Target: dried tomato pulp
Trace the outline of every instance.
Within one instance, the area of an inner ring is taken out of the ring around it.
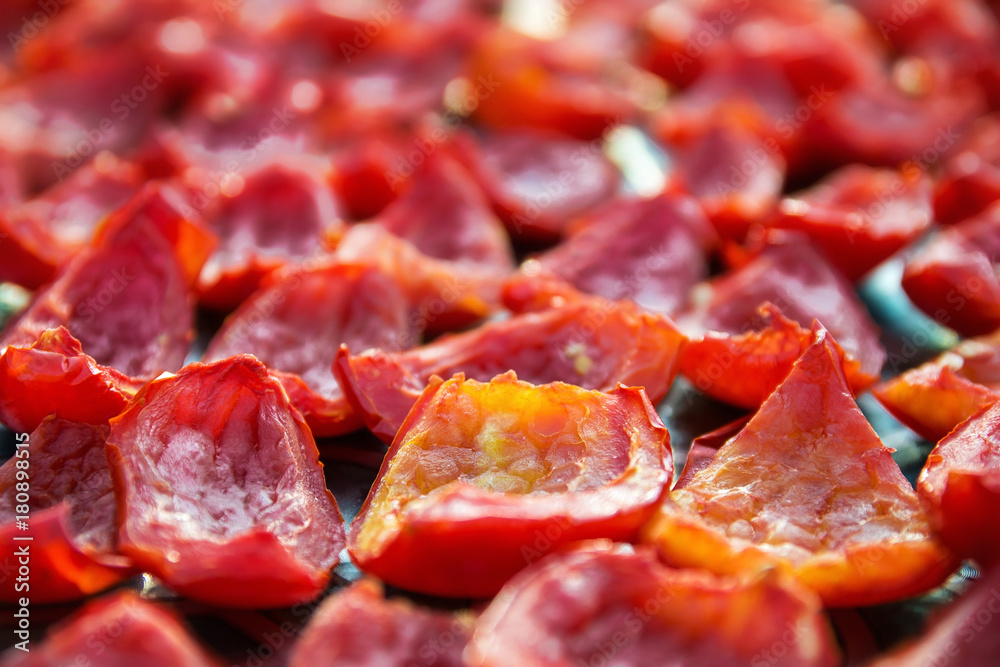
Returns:
[[[123,413],[113,419],[106,449],[116,488],[119,551],[187,597],[221,605],[256,608],[286,606],[310,600],[321,593],[345,543],[343,521],[334,498],[327,489],[313,437],[276,379],[251,355],[240,355],[210,364],[191,364],[175,375],[165,376],[146,384]]]
[[[561,383],[533,386],[508,373],[485,384],[459,376],[430,384],[402,424],[361,511],[350,526],[348,549],[360,569],[391,584],[411,590],[455,597],[483,597],[495,594],[507,579],[545,552],[574,540],[594,538],[632,539],[673,476],[668,433],[642,390],[620,387],[604,394]]]

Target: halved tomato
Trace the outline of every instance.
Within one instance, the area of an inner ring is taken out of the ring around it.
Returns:
[[[361,350],[378,347],[395,351],[407,349],[417,343],[420,334],[412,321],[407,300],[396,282],[376,268],[365,265],[346,264],[328,259],[275,274],[230,316],[209,344],[203,361],[212,362],[240,353],[251,353],[268,366],[272,375],[281,381],[293,404],[303,415],[314,436],[323,437],[347,433],[362,427],[362,422],[344,396],[331,369],[337,349],[342,344]]]
[[[378,665],[382,667],[406,667],[438,665],[442,667],[463,667],[462,655],[470,633],[470,620],[454,615],[421,608],[403,599],[386,600],[380,584],[368,579],[362,579],[345,590],[336,593],[325,599],[310,619],[309,623],[295,644],[288,659],[288,667],[313,667],[317,665]]]
[[[115,551],[114,498],[111,477],[104,450],[108,427],[72,422],[49,416],[34,430],[0,469],[0,534],[3,538],[3,564],[14,572],[17,568],[19,546],[30,548],[30,589],[23,589],[23,595],[16,590],[14,576],[7,577],[0,589],[0,599],[11,604],[23,596],[35,602],[47,603],[77,600],[115,584],[129,573],[129,562]],[[26,516],[27,530],[18,529],[18,516]],[[30,535],[31,541],[17,540]]]
[[[989,335],[965,340],[935,359],[875,386],[872,392],[894,417],[927,440],[936,443],[959,424],[984,407],[1000,400],[1000,331]]]
[[[513,575],[544,552],[575,540],[597,538],[632,540],[673,476],[669,435],[642,389],[619,387],[606,394],[561,383],[534,385],[520,381],[512,371],[483,384],[460,375],[447,381],[433,380],[406,418],[386,456],[377,479],[349,532],[348,548],[357,567],[393,585],[416,591],[454,597],[484,597],[494,594]]]
[[[87,603],[73,615],[50,630],[47,637],[37,646],[31,645],[28,653],[13,648],[4,654],[4,665],[10,667],[50,667],[54,665],[99,664],[105,667],[133,667],[137,665],[157,665],[163,667],[219,667],[220,663],[200,646],[183,623],[178,614],[168,607],[147,602],[130,592],[122,592],[100,598]]]
[[[994,404],[975,413],[939,442],[929,456],[918,480],[917,490],[929,512],[933,524],[943,542],[958,556],[974,558],[984,566],[991,566],[1000,561],[1000,537],[994,529],[1000,506],[1000,405]]]
[[[856,281],[877,265],[915,239],[931,225],[933,219],[932,200],[932,183],[923,171],[915,167],[902,172],[851,164],[835,172],[813,187],[782,199],[774,217],[768,222],[769,226],[803,232],[825,251],[827,258],[851,280]]]
[[[613,302],[593,297],[579,297],[576,302],[487,324],[468,332],[441,337],[426,345],[400,353],[372,350],[353,356],[342,346],[333,367],[344,393],[374,434],[391,443],[403,421],[432,376],[449,377],[460,372],[472,379],[484,382],[511,369],[524,380],[537,384],[562,381],[586,388],[610,391],[620,384],[643,387],[654,404],[663,398],[676,376],[679,356],[687,340],[667,317],[647,312],[628,302]]]
[[[750,579],[721,578],[702,571],[667,569],[647,549],[632,553],[625,548],[594,543],[548,557],[517,575],[504,587],[477,622],[468,652],[468,667],[543,667],[685,665],[720,667],[732,665],[766,665],[786,667],[832,667],[839,663],[832,632],[816,596],[775,571]]]
[[[705,289],[694,288],[688,313],[677,318],[683,329],[734,334],[744,334],[760,325],[759,307],[768,301],[779,309],[784,316],[806,328],[815,320],[831,332],[848,357],[859,362],[857,372],[852,374],[852,383],[860,387],[869,385],[877,379],[886,357],[877,328],[851,284],[802,235],[770,229],[763,245],[741,266],[709,281]]]
[[[464,151],[464,158],[515,242],[530,244],[553,242],[561,236],[569,223],[612,196],[619,186],[621,175],[599,147],[590,142],[561,136],[550,132],[527,129],[494,132],[483,135],[460,134],[455,138]]]
[[[75,259],[51,285],[36,294],[26,309],[7,325],[0,340],[0,385],[5,389],[0,405],[0,420],[19,430],[33,430],[46,415],[58,414],[75,421],[101,423],[117,412],[123,399],[139,385],[164,371],[181,367],[192,337],[193,313],[189,289],[213,240],[197,225],[181,216],[170,192],[153,183],[141,191],[102,226],[94,245]]]
[[[952,571],[955,561],[937,541],[916,494],[855,403],[843,372],[840,352],[827,334],[819,336],[743,430],[724,444],[710,464],[695,473],[685,486],[672,492],[643,531],[643,539],[655,546],[666,563],[679,567],[700,567],[719,574],[740,574],[777,566],[819,594],[827,606],[858,606],[900,599],[932,588]]]
[[[767,301],[759,310],[759,316],[750,322],[751,327],[739,334],[709,331],[700,339],[691,340],[681,358],[680,371],[698,390],[720,401],[748,409],[757,409],[789,373],[794,363],[814,341],[818,331],[815,321],[811,332],[783,316],[780,309]],[[859,363],[852,358],[844,360],[845,371],[854,391],[859,393],[870,384],[872,378],[858,374]]]
[[[185,596],[219,605],[257,608],[286,606],[311,600],[323,591],[344,544],[344,523],[332,494],[327,490],[314,439],[299,413],[292,407],[280,383],[251,355],[240,355],[211,364],[189,364],[176,375],[166,375],[145,385],[125,411],[112,420],[106,448],[117,495],[118,550]]]
[[[565,239],[554,248],[538,255],[534,259],[542,268],[560,277],[582,291],[611,299],[628,299],[651,311],[674,315],[684,305],[690,288],[708,275],[708,253],[717,238],[695,199],[679,194],[665,193],[653,198],[612,201],[573,223]]]
[[[911,300],[939,324],[949,327],[965,336],[983,335],[1000,328],[1000,279],[997,275],[997,267],[1000,262],[1000,204],[995,204],[982,213],[941,231],[907,263],[902,280],[902,286]]]

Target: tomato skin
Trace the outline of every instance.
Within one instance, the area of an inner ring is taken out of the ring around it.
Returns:
[[[605,394],[559,383],[537,386],[518,381],[512,372],[484,384],[466,379],[460,374],[445,382],[435,379],[422,394],[401,427],[386,456],[376,482],[349,531],[348,549],[360,569],[391,584],[416,591],[452,597],[485,597],[495,594],[507,579],[543,553],[575,540],[597,538],[632,540],[673,475],[668,434],[643,390],[620,386]],[[526,449],[551,445],[554,456],[558,444],[580,443],[585,464],[575,472],[560,468],[558,478],[546,474],[534,482],[511,473],[487,473],[474,484],[447,472],[426,483],[437,487],[400,500],[398,495],[412,492],[400,482],[412,475],[433,475],[419,466],[419,443],[432,432],[431,444],[444,456],[464,449],[498,464]],[[554,485],[551,492],[533,493],[533,483]],[[503,400],[504,416],[489,410]],[[528,486],[504,486],[515,481]],[[579,421],[569,419],[571,410]]]
[[[390,443],[399,431],[400,425],[433,375],[449,377],[461,371],[474,380],[485,381],[512,368],[523,380],[540,384],[559,380],[606,392],[619,384],[644,387],[652,402],[661,400],[674,380],[686,338],[667,317],[646,312],[630,303],[583,296],[563,283],[558,283],[574,301],[559,307],[540,306],[540,312],[529,312],[503,321],[487,323],[472,331],[444,336],[419,348],[399,353],[372,350],[353,356],[342,346],[334,363],[334,372],[349,401],[375,435]],[[526,302],[535,302],[540,284],[528,278]]]
[[[592,543],[549,556],[518,574],[501,591],[478,620],[466,656],[468,667],[499,667],[505,664],[528,667],[562,667],[601,664],[635,667],[658,664],[715,666],[768,664],[783,667],[831,667],[839,663],[835,640],[817,597],[774,571],[752,579],[718,578],[702,571],[670,569],[657,562],[653,554],[644,549],[631,553],[622,548]]]
[[[120,412],[143,383],[123,374],[112,368],[97,364],[93,358],[83,352],[79,341],[74,338],[64,326],[40,333],[36,341],[25,347],[10,345],[0,357],[0,420],[15,431],[31,432],[49,415],[58,415],[71,421],[101,425]]]
[[[1000,504],[1000,406],[994,403],[982,408],[960,424],[938,443],[930,454],[918,480],[917,487],[919,495],[929,510],[935,528],[945,543],[959,556],[973,558],[984,567],[990,567],[1000,560],[1000,538],[993,529]]]
[[[907,263],[902,280],[903,288],[913,303],[938,322],[966,336],[986,335],[1000,327],[1000,281],[996,274],[996,258],[1000,256],[1000,205],[994,205],[979,215],[943,230],[925,246]]]
[[[656,546],[663,560],[674,567],[701,567],[719,574],[736,574],[765,567],[778,567],[818,593],[828,607],[855,606],[901,599],[937,586],[954,568],[955,559],[934,537],[929,520],[911,486],[856,404],[842,369],[842,355],[827,333],[822,332],[785,379],[742,430],[723,445],[714,458],[669,495],[643,531],[643,540]],[[765,471],[788,471],[787,477]],[[878,526],[878,530],[867,534],[867,526]]]
[[[803,232],[825,251],[827,258],[852,281],[857,281],[877,265],[915,239],[931,225],[933,218],[931,181],[923,172],[916,169],[906,172],[853,165],[838,170],[810,189],[783,199],[768,226]]]
[[[279,382],[251,355],[240,355],[210,364],[189,364],[177,374],[152,381],[137,394],[128,408],[113,420],[106,448],[116,490],[119,550],[185,596],[224,606],[255,608],[287,606],[311,600],[323,590],[344,543],[343,521],[336,503],[326,487],[315,443],[302,417],[292,407]]]
[[[246,301],[228,318],[209,344],[204,361],[215,361],[240,353],[254,354],[283,385],[293,405],[302,413],[315,437],[324,437],[345,434],[363,427],[361,418],[356,415],[337,384],[331,369],[338,346],[346,344],[358,349],[379,348],[403,350],[417,342],[419,334],[410,317],[409,305],[397,282],[374,267],[361,264],[345,264],[329,258],[305,267],[282,271],[268,279],[263,287]],[[326,313],[323,318],[316,318],[316,312]]]
[[[401,599],[386,600],[381,585],[369,579],[363,579],[329,597],[318,608],[292,650],[288,660],[289,667],[309,667],[320,664],[362,667],[377,664],[386,667],[411,667],[415,665],[440,665],[444,667],[463,667],[462,653],[469,636],[468,621],[453,615],[421,608]]]
[[[133,667],[139,664],[157,665],[164,667],[221,667],[221,663],[197,643],[176,613],[169,606],[148,602],[131,592],[118,592],[88,602],[74,614],[54,627],[37,647],[32,643],[30,653],[11,648],[4,656],[4,664],[13,667],[51,667],[75,664],[99,664],[103,667]]]

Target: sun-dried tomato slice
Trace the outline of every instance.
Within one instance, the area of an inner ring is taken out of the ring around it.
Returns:
[[[140,174],[136,165],[118,160],[109,153],[102,153],[98,158],[74,172],[63,181],[53,186],[37,197],[3,212],[0,219],[0,280],[10,281],[34,290],[52,280],[67,263],[90,242],[98,225],[106,216],[126,203],[140,185]]]
[[[842,371],[841,354],[828,336],[820,336],[742,431],[721,447],[713,461],[695,474],[682,489],[673,490],[644,530],[643,538],[656,546],[666,563],[681,567],[699,567],[721,574],[738,574],[774,566],[785,570],[820,595],[827,606],[857,606],[899,599],[934,587],[951,571],[954,561],[936,539],[914,491],[857,406]]]
[[[783,199],[769,225],[803,232],[825,251],[828,259],[852,281],[856,281],[877,265],[915,239],[929,227],[933,219],[932,200],[932,185],[929,178],[918,168],[903,172],[853,165],[838,170],[811,188]]]
[[[499,28],[481,41],[471,60],[470,84],[472,88],[473,117],[490,128],[528,127],[553,131],[585,140],[596,139],[615,126],[628,122],[635,114],[635,103],[626,95],[626,89],[602,75],[606,73],[562,47],[559,41],[536,40],[505,28]]]
[[[982,565],[991,566],[1000,561],[1000,537],[994,529],[997,514],[1000,510],[1000,405],[994,404],[975,413],[939,442],[930,454],[918,481],[918,493],[928,509],[934,526],[944,543],[958,556],[975,558]]]
[[[867,667],[930,667],[936,663],[950,667],[979,667],[992,664],[1000,653],[1000,597],[1000,568],[993,568],[986,576],[946,609],[941,611],[919,637],[879,659],[869,663]]]
[[[412,312],[411,321],[418,329],[439,332],[463,328],[476,323],[499,308],[501,286],[508,273],[507,269],[500,270],[471,261],[435,259],[422,253],[411,243],[392,234],[379,224],[355,224],[336,244],[336,258],[345,263],[373,265],[394,279],[404,291]]]
[[[348,588],[329,597],[318,608],[292,650],[288,660],[289,667],[311,667],[317,664],[351,666],[413,667],[435,665],[446,667],[463,667],[462,654],[470,633],[469,623],[454,615],[422,609],[405,600],[386,600],[381,586],[372,580],[363,579]]]
[[[687,196],[667,193],[650,199],[640,200],[622,200],[611,202],[573,224],[566,239],[554,248],[533,258],[543,269],[560,277],[582,291],[611,299],[628,299],[651,311],[674,315],[685,303],[689,290],[708,274],[707,252],[715,242],[715,235],[697,202]]]
[[[30,591],[24,588],[24,595],[34,601],[46,603],[76,600],[117,583],[128,571],[128,561],[115,552],[114,498],[111,477],[104,448],[109,427],[78,423],[52,417],[43,421],[0,469],[0,533],[4,538],[4,563],[17,562],[17,548],[23,544],[14,539],[18,534],[31,536],[30,551]],[[12,603],[20,597],[13,577],[8,577],[0,591],[0,599]],[[25,534],[17,529],[15,518],[29,513],[18,509],[22,505],[30,511],[30,532]]]
[[[181,217],[166,191],[154,184],[143,189],[103,225],[93,246],[76,258],[50,286],[35,295],[28,307],[6,327],[0,342],[0,383],[5,389],[0,405],[2,421],[21,430],[31,430],[48,414],[57,414],[75,421],[101,423],[120,410],[122,397],[134,392],[137,386],[166,370],[179,369],[187,353],[192,334],[193,317],[189,287],[212,241],[197,225]]]
[[[219,663],[200,646],[173,610],[147,602],[130,592],[122,592],[89,602],[73,615],[53,628],[39,646],[29,645],[30,653],[11,648],[4,656],[4,665],[11,667],[50,667],[75,664],[99,664],[105,667],[132,667],[140,664],[167,667],[218,667]]]
[[[189,364],[177,374],[153,380],[141,390],[126,410],[112,420],[107,450],[118,501],[118,549],[186,597],[226,606],[262,608],[290,605],[313,599],[323,590],[344,544],[343,520],[335,500],[326,487],[314,440],[301,416],[292,407],[279,382],[268,375],[266,368],[250,355],[240,355],[211,364]]]
[[[832,667],[839,663],[833,635],[816,596],[776,572],[751,580],[717,577],[704,572],[664,568],[649,551],[632,552],[596,545],[550,556],[511,579],[479,619],[467,652],[469,667],[497,667],[514,664],[529,667],[568,667],[582,665],[615,665],[619,667],[641,667],[657,664],[721,666],[728,665],[769,665],[787,667]]]
[[[812,331],[803,328],[797,323],[784,317],[779,309],[767,302],[759,310],[759,316],[751,322],[752,328],[740,334],[708,331],[701,339],[692,340],[685,349],[680,361],[680,372],[700,391],[720,401],[743,408],[757,409],[789,373],[794,363],[814,341],[817,331],[815,323]],[[868,386],[874,378],[857,374],[858,361],[845,358],[845,371],[854,391],[859,392]]]
[[[303,415],[314,436],[321,437],[343,434],[361,428],[362,422],[345,398],[331,369],[337,349],[342,343],[358,351],[370,348],[407,349],[417,343],[420,332],[414,326],[405,296],[394,280],[377,269],[367,265],[342,264],[332,259],[311,266],[285,271],[272,279],[230,316],[209,344],[204,361],[211,362],[240,353],[251,353],[268,366],[272,374],[281,381],[293,404]]]
[[[696,289],[689,314],[678,319],[686,327],[703,331],[744,334],[760,325],[758,308],[766,302],[774,303],[784,316],[806,328],[815,320],[832,333],[849,358],[858,361],[858,370],[851,373],[852,386],[866,387],[877,379],[886,357],[876,326],[849,282],[803,237],[775,230],[768,233],[766,242],[746,264],[708,282],[704,293]]]
[[[721,237],[741,242],[752,225],[764,222],[771,215],[778,204],[785,178],[785,161],[776,142],[766,140],[750,130],[733,123],[720,123],[709,128],[701,135],[690,139],[678,148],[675,167],[670,179],[669,188],[689,193],[696,198]]]
[[[938,323],[951,328],[965,336],[985,335],[1000,327],[1000,279],[997,275],[997,267],[1000,263],[1000,205],[994,205],[981,214],[941,231],[907,263],[902,280],[902,286],[911,300]]]
[[[389,443],[432,376],[449,377],[460,372],[482,383],[507,370],[514,370],[522,380],[536,384],[563,381],[586,388],[608,391],[620,384],[643,387],[654,404],[664,397],[677,372],[678,359],[686,339],[667,317],[649,313],[628,302],[613,302],[589,296],[572,303],[489,323],[471,331],[442,337],[427,345],[397,354],[374,350],[355,355],[341,347],[333,368],[348,399],[373,433]]]
[[[929,441],[936,442],[945,436],[956,426],[984,407],[1000,400],[1000,334],[995,334],[964,340],[951,350],[928,362],[873,387],[873,394],[898,420]]]
[[[460,135],[457,139],[465,151],[465,159],[515,241],[530,244],[554,242],[561,236],[570,222],[611,197],[618,187],[621,175],[600,149],[592,143],[537,130],[520,129],[489,133],[482,136]]]
[[[935,218],[943,224],[953,224],[982,213],[1000,198],[1000,114],[992,114],[978,119],[963,137],[954,155],[945,162],[937,184],[935,196]]]
[[[209,307],[225,311],[233,309],[258,289],[263,279],[277,269],[321,252],[323,234],[341,226],[338,209],[328,182],[328,175],[312,169],[283,162],[263,165],[257,170],[244,176],[238,173],[226,180],[222,187],[228,189],[205,207],[203,214],[209,227],[220,239],[219,247],[205,265],[199,281],[199,302]]]
[[[509,578],[545,550],[580,539],[603,538],[632,540],[673,475],[669,435],[642,389],[619,387],[605,394],[562,383],[535,385],[520,381],[512,371],[485,383],[465,379],[461,374],[448,381],[433,380],[405,420],[384,461],[378,477],[349,532],[348,549],[359,568],[391,584],[415,591],[458,597],[483,597],[495,594]]]

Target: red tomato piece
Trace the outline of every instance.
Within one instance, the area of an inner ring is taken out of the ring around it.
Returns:
[[[697,199],[721,237],[741,242],[752,225],[763,222],[771,215],[778,204],[785,178],[785,163],[779,145],[733,123],[721,123],[707,129],[703,134],[682,144],[677,151],[676,162],[669,188],[689,193]]]
[[[30,646],[30,653],[11,648],[4,656],[4,665],[8,667],[54,667],[82,662],[110,667],[134,667],[138,665],[156,665],[160,667],[218,667],[220,663],[203,649],[191,635],[176,613],[169,609],[143,600],[131,592],[121,592],[89,602],[69,618],[53,628],[40,646]]]
[[[992,664],[1000,652],[1000,615],[996,614],[1000,606],[1000,568],[993,568],[986,576],[936,617],[918,638],[895,650],[891,654],[869,663],[867,667],[927,667],[936,661],[949,667],[977,667]]]
[[[945,162],[937,184],[935,199],[935,218],[943,224],[953,224],[984,212],[989,206],[1000,199],[1000,114],[993,114],[979,118],[965,134],[954,154]]]
[[[455,597],[493,596],[510,577],[536,558],[542,540],[545,550],[582,539],[602,538],[632,540],[673,476],[669,434],[642,389],[620,386],[606,394],[561,383],[534,385],[520,381],[511,371],[484,384],[458,375],[449,381],[432,380],[407,417],[388,452],[372,490],[350,528],[348,548],[357,567],[391,584],[415,591]]]
[[[344,396],[331,369],[338,346],[344,344],[358,350],[377,347],[396,351],[406,349],[417,343],[420,333],[411,322],[407,300],[400,287],[388,276],[368,265],[343,264],[329,259],[311,266],[284,271],[272,277],[262,289],[252,296],[228,319],[209,344],[204,361],[211,362],[240,353],[251,353],[268,366],[272,374],[281,381],[293,404],[305,418],[314,436],[323,437],[348,433],[361,427],[362,423]]]
[[[684,195],[666,193],[650,199],[613,201],[573,224],[566,239],[554,248],[535,257],[534,261],[543,269],[562,278],[581,291],[611,299],[628,299],[649,310],[673,316],[681,309],[691,288],[708,274],[707,252],[714,245],[715,235],[697,202]],[[530,276],[534,267],[528,265],[524,268]]]
[[[785,667],[832,667],[840,662],[833,635],[817,597],[776,572],[752,580],[716,577],[702,571],[666,569],[646,549],[633,554],[621,549],[590,547],[550,556],[519,574],[506,585],[477,622],[468,652],[468,667],[496,667],[512,665],[527,667],[569,667],[612,664],[618,667],[642,667],[659,664],[723,667],[756,663]]]
[[[0,280],[11,281],[30,289],[36,289],[54,278],[59,270],[90,242],[98,225],[108,214],[124,205],[140,186],[140,175],[136,165],[120,161],[109,153],[102,153],[98,158],[79,169],[37,197],[5,211],[0,217]]]
[[[859,387],[868,386],[877,379],[886,357],[876,326],[851,285],[806,239],[790,234],[771,232],[754,257],[744,265],[708,282],[704,292],[695,291],[689,313],[680,319],[681,323],[703,331],[744,334],[757,327],[759,306],[770,301],[789,319],[806,328],[815,320],[832,333],[849,358],[858,361],[858,369],[851,374],[852,384]]]
[[[396,199],[407,179],[402,176],[410,152],[420,150],[419,135],[379,128],[354,134],[334,150],[331,184],[348,217],[357,220],[364,220],[377,215]]]
[[[1000,400],[1000,336],[995,333],[987,336],[965,340],[953,349],[926,363],[873,387],[873,393],[893,416],[921,436],[936,443],[959,424],[984,407]]]
[[[965,336],[985,335],[1000,327],[1000,279],[997,275],[997,266],[1000,260],[1000,203],[982,213],[959,224],[942,230],[907,263],[902,280],[902,286],[911,300],[938,323],[951,328]]]
[[[21,430],[33,430],[46,415],[57,414],[71,420],[99,424],[116,414],[139,385],[166,370],[179,369],[187,353],[193,319],[189,287],[213,241],[199,227],[180,216],[167,191],[152,184],[142,190],[103,225],[93,246],[75,258],[54,283],[36,294],[26,309],[7,325],[0,342],[0,382],[6,390],[0,402],[0,415],[5,423]]]
[[[459,142],[465,149],[465,156],[473,173],[514,240],[527,244],[552,243],[560,238],[571,221],[611,198],[617,189],[622,176],[595,143],[565,137],[549,132],[522,129],[489,133],[481,136],[459,135]]]
[[[134,379],[112,368],[97,364],[93,358],[83,352],[79,341],[73,337],[64,326],[42,332],[28,347],[8,346],[0,356],[0,421],[16,432],[31,432],[49,415],[58,415],[72,421],[93,424],[102,424],[122,410],[145,381]]]
[[[937,444],[929,456],[918,480],[918,493],[928,509],[934,526],[943,541],[953,552],[962,557],[972,557],[985,566],[991,566],[1000,561],[1000,537],[994,529],[997,514],[1000,510],[1000,406],[993,404],[977,412],[959,425]]]
[[[643,540],[656,546],[663,560],[674,567],[700,567],[719,574],[737,574],[773,567],[787,572],[819,594],[826,606],[859,606],[900,599],[934,588],[953,570],[954,560],[934,538],[930,523],[910,485],[857,406],[843,373],[841,354],[827,334],[822,336],[801,356],[790,373],[739,434],[727,441],[709,464],[694,474],[684,487],[672,491],[643,531]]]
[[[815,340],[819,332],[814,322],[813,331],[805,330],[797,323],[784,317],[779,309],[767,302],[759,311],[759,315],[749,324],[753,327],[741,334],[707,331],[701,339],[692,340],[686,348],[681,358],[680,371],[697,389],[717,400],[739,407],[756,410],[789,373],[794,363]],[[845,371],[854,391],[858,393],[867,387],[875,378],[858,373],[859,363],[853,359],[845,359]]]
[[[524,380],[538,385],[561,380],[589,389],[612,390],[619,384],[644,387],[651,401],[659,402],[666,394],[676,374],[678,359],[686,340],[668,318],[645,311],[627,302],[611,302],[591,297],[557,308],[515,316],[503,321],[487,323],[472,331],[437,338],[433,343],[396,354],[373,349],[353,356],[342,346],[333,368],[344,392],[371,431],[386,442],[393,441],[405,417],[433,376],[448,377],[460,372],[475,380],[484,381],[512,369]]]
[[[335,257],[345,263],[372,265],[393,278],[405,293],[411,310],[410,321],[417,329],[439,332],[463,328],[472,325],[499,309],[501,284],[510,270],[487,266],[474,261],[436,259],[423,254],[411,243],[394,235],[378,224],[367,223],[354,225],[337,243]]]
[[[189,364],[177,374],[155,379],[142,388],[127,409],[112,420],[107,452],[118,501],[118,548],[139,566],[156,575],[183,596],[219,605],[252,608],[288,606],[313,599],[323,591],[344,544],[344,522],[332,494],[327,490],[313,437],[276,379],[269,376],[265,367],[250,355],[241,355],[211,364]]]
[[[128,573],[128,560],[116,554],[114,520],[115,504],[111,477],[104,450],[109,427],[71,422],[50,416],[35,429],[13,457],[0,467],[0,533],[4,538],[4,563],[16,562],[18,547],[29,545],[31,565],[30,599],[35,602],[47,603],[77,600],[115,584]],[[9,577],[0,590],[0,600],[14,604],[23,594],[16,591],[14,577]],[[21,503],[30,508],[30,532],[19,531],[14,520],[25,512],[15,510]],[[28,502],[19,503],[17,487],[27,480],[18,472],[30,474]],[[15,541],[17,535],[31,535],[31,543]]]
[[[903,172],[853,165],[838,170],[810,189],[782,199],[777,211],[768,224],[773,227],[803,232],[825,251],[828,259],[852,281],[857,281],[877,265],[921,235],[933,223],[932,186],[928,177],[918,168]]]
[[[220,237],[220,245],[203,269],[198,286],[200,304],[224,311],[232,310],[259,288],[263,279],[275,270],[322,252],[323,234],[341,227],[337,205],[328,184],[328,175],[305,166],[300,167],[283,161],[264,165],[245,176],[237,174],[222,186],[228,190],[205,207],[204,216],[210,229]]]
[[[462,653],[469,636],[468,623],[450,614],[422,609],[403,599],[385,600],[381,585],[365,579],[327,598],[316,611],[292,650],[288,663],[289,667],[312,667],[316,665],[336,665],[346,667],[366,667],[374,664],[383,667],[412,667],[416,665],[439,665],[443,667],[463,667]]]
[[[493,212],[483,192],[455,155],[451,146],[443,145],[433,149],[420,170],[416,172],[396,201],[381,213],[376,222],[396,236],[410,242],[422,253],[432,258],[453,261],[460,261],[506,273],[513,271],[513,257],[509,239],[502,224]]]
[[[585,140],[597,139],[615,126],[629,122],[636,112],[634,104],[623,86],[602,76],[600,69],[570,53],[560,52],[560,43],[537,40],[500,27],[481,41],[470,62],[470,77],[477,102],[472,115],[477,121],[490,128],[531,128],[548,130]]]

